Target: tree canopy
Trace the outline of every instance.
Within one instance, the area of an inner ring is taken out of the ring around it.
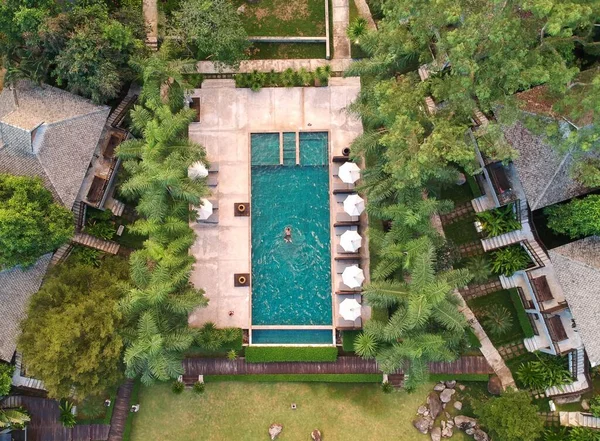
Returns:
[[[536,406],[531,402],[531,398],[527,392],[508,390],[499,397],[483,402],[480,406],[475,408],[475,412],[479,419],[480,424],[487,428],[492,438],[507,441],[537,441],[544,428],[544,422],[538,414]]]
[[[17,265],[29,266],[36,262],[39,257],[56,249],[70,238],[74,232],[73,216],[71,212],[59,204],[53,201],[52,194],[44,187],[41,179],[0,174],[0,268],[7,268]]]
[[[565,204],[551,206],[545,209],[545,212],[548,217],[548,227],[557,233],[566,235],[572,238],[577,238],[585,236],[600,234],[600,195],[590,195],[581,199],[575,199]]]
[[[208,59],[222,65],[237,66],[242,59],[246,58],[245,51],[249,46],[248,38],[241,21],[232,3],[227,0],[188,0],[180,4],[179,10],[174,11],[169,21],[169,34],[184,52],[186,56],[200,60]]]
[[[90,265],[65,263],[54,268],[39,291],[32,297],[27,316],[22,325],[23,332],[19,339],[18,346],[23,353],[28,369],[32,375],[43,380],[50,396],[54,398],[69,397],[74,389],[77,397],[98,396],[117,384],[122,375],[121,361],[123,346],[121,332],[124,321],[116,306],[124,293],[128,278],[128,265],[118,257],[105,258],[99,268]]]

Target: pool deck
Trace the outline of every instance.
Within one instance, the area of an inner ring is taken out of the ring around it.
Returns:
[[[196,287],[204,289],[207,297],[210,301],[208,307],[198,309],[189,316],[189,323],[193,326],[200,326],[207,322],[213,322],[219,327],[237,327],[248,329],[251,323],[251,300],[249,287],[234,287],[234,273],[251,273],[250,217],[234,217],[234,203],[250,202],[250,149],[249,134],[259,132],[329,131],[330,161],[333,156],[341,156],[343,148],[348,146],[363,130],[360,120],[348,114],[346,108],[357,96],[360,90],[360,78],[337,78],[331,78],[328,87],[312,88],[265,88],[258,92],[253,92],[249,89],[235,88],[235,80],[205,80],[201,89],[196,89],[192,96],[200,98],[200,122],[190,124],[189,139],[206,147],[209,162],[218,165],[217,184],[210,199],[218,200],[218,224],[192,224],[198,238],[190,251],[197,260],[190,280]],[[364,271],[368,274],[368,259]]]

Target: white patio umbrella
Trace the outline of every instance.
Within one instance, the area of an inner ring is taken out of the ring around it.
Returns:
[[[355,252],[361,247],[362,243],[362,238],[356,231],[352,230],[348,230],[343,233],[340,237],[340,244],[343,249],[347,252]]]
[[[198,220],[205,220],[209,218],[213,213],[213,206],[211,202],[204,198],[202,200],[202,206],[198,207],[195,208],[196,211],[198,215]]]
[[[347,298],[340,303],[339,310],[339,314],[346,320],[353,321],[361,316],[361,311],[362,307],[361,306],[356,299],[352,298]]]
[[[357,266],[359,265],[353,265],[345,268],[342,274],[342,280],[345,285],[351,288],[357,288],[361,286],[365,279],[364,273],[362,269]]]
[[[208,170],[203,162],[199,161],[197,161],[188,168],[188,176],[189,178],[194,180],[207,177],[209,173]]]
[[[365,204],[363,199],[357,194],[351,194],[346,197],[343,203],[344,211],[351,216],[359,216],[363,212],[365,208]]]
[[[356,182],[360,177],[360,169],[356,163],[352,162],[347,162],[340,166],[338,174],[339,178],[345,183],[352,184]]]

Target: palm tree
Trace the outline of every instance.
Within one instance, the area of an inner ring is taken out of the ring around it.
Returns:
[[[360,38],[364,36],[368,31],[368,24],[367,20],[362,17],[358,17],[350,24],[347,30],[347,35],[350,40],[355,44],[359,44]]]
[[[14,428],[19,427],[23,427],[26,423],[30,421],[29,415],[24,411],[20,409],[0,409],[0,429]]]

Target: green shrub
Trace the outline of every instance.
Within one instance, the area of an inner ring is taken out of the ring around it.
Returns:
[[[368,333],[362,332],[354,339],[354,350],[356,354],[363,358],[371,358],[375,357],[379,345],[377,339],[374,335]]]
[[[492,274],[490,262],[486,255],[474,256],[468,259],[466,264],[466,268],[469,272],[473,278],[472,281],[478,284],[487,282],[491,278]]]
[[[492,271],[496,274],[502,274],[509,277],[517,271],[526,269],[531,262],[529,255],[523,247],[517,244],[518,245],[512,245],[492,252]]]
[[[333,362],[337,360],[338,353],[337,348],[333,347],[263,347],[251,346],[246,349],[246,361],[250,363],[279,362]]]
[[[386,381],[381,384],[381,388],[383,393],[389,393],[393,392],[394,388],[394,386],[390,383]]]
[[[193,391],[198,394],[203,394],[205,391],[205,384],[202,382],[198,381],[194,383],[193,387]]]
[[[59,405],[60,415],[59,420],[63,425],[63,426],[67,428],[71,428],[75,426],[76,422],[75,416],[72,412],[73,408],[73,403],[67,400],[61,400]]]
[[[478,349],[481,348],[481,342],[477,336],[472,329],[473,328],[467,327],[465,331],[467,342],[470,348]]]
[[[255,375],[218,375],[204,376],[205,383],[229,381],[230,382],[309,382],[332,383],[381,383],[382,379],[382,374],[259,374]]]
[[[83,246],[75,246],[69,258],[69,260],[96,267],[100,267],[103,254],[103,252],[99,250]]]
[[[517,315],[518,321],[521,327],[526,338],[534,337],[535,334],[532,326],[521,300],[517,289],[512,287],[509,291],[511,300],[515,308]]]
[[[558,386],[559,387],[573,383],[572,375],[565,365],[565,360],[554,356],[543,355],[536,353],[537,360],[531,361],[521,364],[516,373],[517,379],[527,388],[534,390],[544,390],[550,387]]]
[[[475,214],[481,224],[484,232],[491,237],[498,236],[521,228],[521,224],[517,219],[514,210],[514,203],[511,203],[506,206],[482,212]]]
[[[567,437],[566,441],[600,441],[600,432],[596,430],[586,427],[574,427],[570,429],[568,439]]]
[[[11,365],[0,362],[0,397],[8,395],[10,391],[12,382],[12,377],[15,367]]]
[[[185,387],[184,383],[179,381],[174,381],[172,384],[172,389],[173,393],[178,394],[182,393]]]
[[[507,333],[512,328],[512,317],[509,310],[501,305],[493,305],[485,311],[485,316],[482,321],[483,323],[490,333],[496,336],[501,336]]]
[[[288,68],[283,72],[281,73],[280,78],[281,84],[285,87],[293,87],[296,83],[296,74],[293,70],[292,68]]]
[[[243,331],[239,328],[224,328],[220,329],[213,323],[207,322],[198,331],[195,338],[195,343],[201,348],[208,351],[217,351],[225,349],[233,349],[239,352],[242,348],[243,340]]]
[[[474,198],[477,198],[483,195],[482,194],[480,187],[477,183],[475,176],[467,174],[465,174],[467,184],[471,190]]]
[[[595,396],[591,398],[589,403],[590,405],[590,412],[596,417],[600,417],[600,395],[595,395]]]
[[[227,358],[232,361],[237,359],[238,357],[237,351],[234,349],[232,349],[227,352]]]
[[[566,235],[573,239],[580,237],[599,234],[600,232],[600,195],[594,194],[581,199],[575,199],[565,204],[551,206],[546,208],[544,212],[548,218],[547,226],[556,233]]]
[[[112,240],[116,233],[116,230],[113,224],[109,221],[102,220],[90,219],[84,231],[88,234],[106,240]]]

